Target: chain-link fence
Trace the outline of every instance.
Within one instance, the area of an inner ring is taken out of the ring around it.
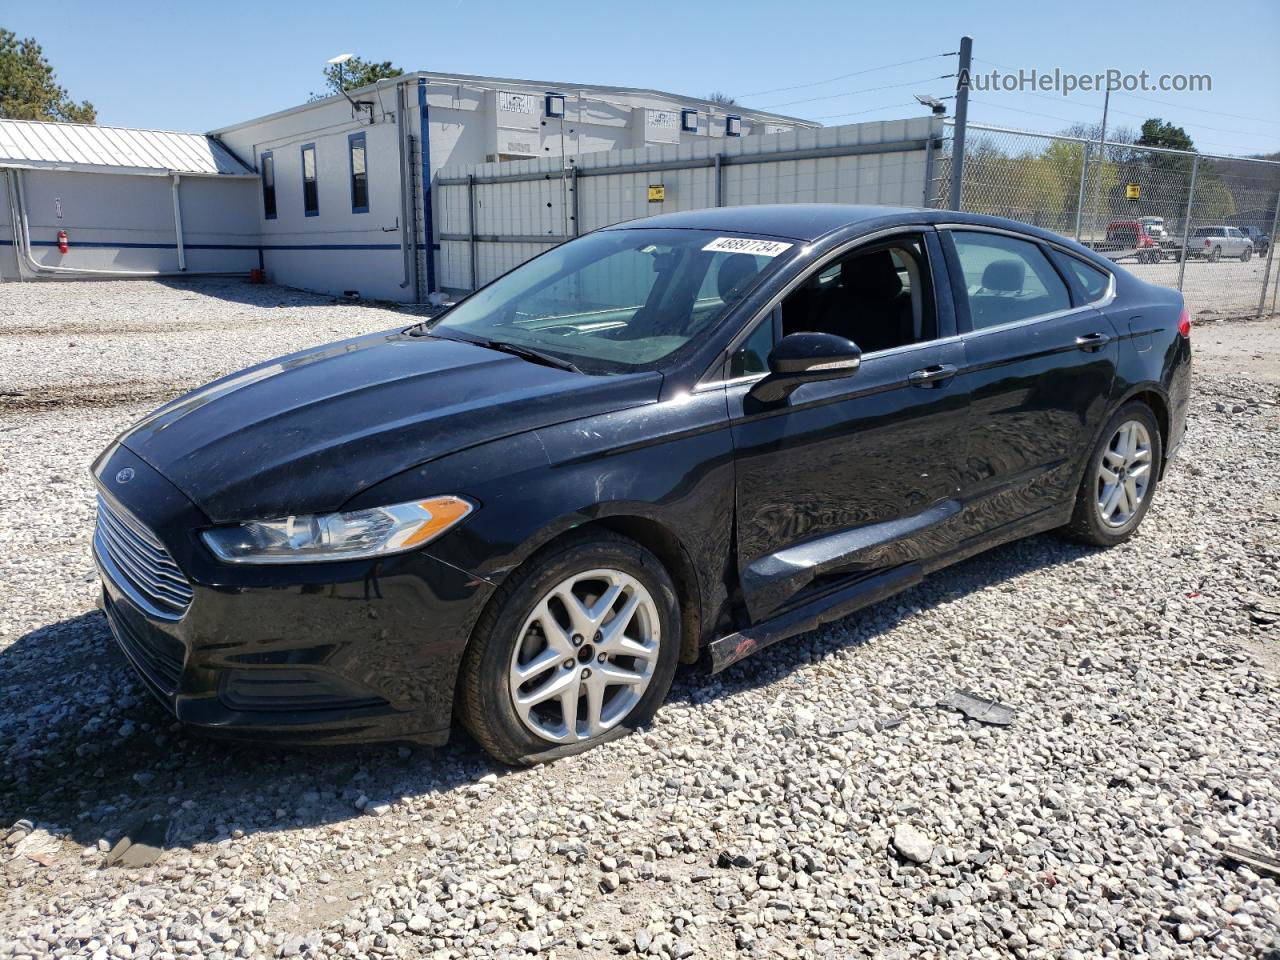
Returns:
[[[1042,134],[969,124],[966,133],[961,210],[1010,218],[1072,237],[1130,268],[1145,280],[1181,289],[1193,315],[1226,317],[1249,316],[1275,311],[1280,272],[1272,242],[1280,225],[1280,163],[1223,157],[1135,145]],[[931,192],[934,207],[945,207],[952,169],[951,139],[947,137],[938,155]]]

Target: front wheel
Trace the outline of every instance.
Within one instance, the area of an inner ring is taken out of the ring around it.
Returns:
[[[571,535],[531,559],[501,587],[478,622],[465,655],[459,684],[457,709],[464,726],[489,754],[507,764],[530,765],[586,750],[648,723],[667,696],[677,664],[681,640],[675,588],[658,558],[635,542],[607,531]]]
[[[1240,262],[1246,262],[1250,260],[1252,253],[1252,249],[1247,247],[1246,247],[1240,255]]]
[[[1065,530],[1069,535],[1084,542],[1100,546],[1113,546],[1131,538],[1149,508],[1156,487],[1163,454],[1158,424],[1150,408],[1143,403],[1133,402],[1122,407],[1109,421],[1087,463],[1077,496],[1072,518]]]

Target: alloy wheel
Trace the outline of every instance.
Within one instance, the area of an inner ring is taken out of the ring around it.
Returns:
[[[508,684],[515,712],[525,727],[537,736],[556,743],[572,743],[602,735],[623,721],[644,695],[656,669],[661,640],[658,608],[648,589],[639,580],[617,569],[594,569],[568,577],[546,593],[523,624],[511,661]]]
[[[1135,516],[1146,497],[1150,486],[1152,463],[1152,448],[1150,435],[1145,425],[1135,420],[1129,420],[1120,425],[1109,442],[1100,462],[1096,479],[1096,502],[1100,520],[1109,527],[1123,527]]]

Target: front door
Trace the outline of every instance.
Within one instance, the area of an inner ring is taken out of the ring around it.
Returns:
[[[963,362],[962,346],[940,329],[934,294],[934,271],[940,252],[935,236],[924,230],[893,235],[818,266],[745,341],[730,363],[729,407],[736,457],[737,551],[745,604],[755,623],[830,585],[940,552],[953,542],[967,423],[967,398],[955,375]],[[864,349],[861,367],[849,377],[801,385],[786,400],[769,404],[758,403],[749,393],[775,335],[815,331],[844,335]]]

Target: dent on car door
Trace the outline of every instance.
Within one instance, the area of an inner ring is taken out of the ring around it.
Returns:
[[[921,230],[879,241],[815,268],[743,342],[729,362],[731,379],[728,395],[736,462],[737,552],[744,602],[755,623],[827,588],[945,550],[955,540],[952,525],[959,512],[958,490],[964,455],[967,397],[954,375],[963,362],[962,347],[952,335],[950,309],[940,332],[932,272],[941,252],[932,233]],[[750,392],[774,337],[800,332],[824,332],[845,336],[864,349],[861,367],[849,377],[802,384],[781,402],[761,402]]]
[[[972,536],[1069,504],[1075,492],[1077,469],[1106,413],[1116,369],[1117,332],[1107,317],[1090,305],[1076,281],[1068,282],[1040,243],[1001,232],[959,228],[941,231],[948,258],[964,347],[965,371],[962,380],[971,402],[970,432],[965,477],[965,530]]]

